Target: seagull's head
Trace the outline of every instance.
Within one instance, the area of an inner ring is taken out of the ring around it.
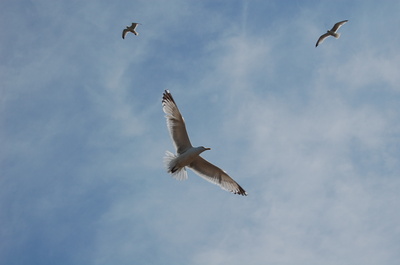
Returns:
[[[211,148],[207,148],[203,146],[201,146],[197,148],[202,152],[206,151],[207,150],[211,150]]]
[[[199,147],[195,147],[191,149],[190,148],[190,153],[193,153],[198,155],[207,150],[212,150],[209,148],[207,148],[203,146],[197,146]]]

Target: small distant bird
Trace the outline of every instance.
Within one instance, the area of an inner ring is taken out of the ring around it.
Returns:
[[[183,118],[171,94],[168,90],[164,90],[162,102],[163,110],[165,112],[167,121],[167,126],[176,149],[177,155],[175,155],[168,151],[166,151],[166,155],[164,158],[164,163],[168,173],[171,173],[174,178],[180,180],[185,180],[188,178],[185,166],[192,169],[195,173],[212,183],[218,185],[223,189],[231,192],[235,194],[239,194],[245,196],[247,195],[246,191],[237,183],[224,171],[200,157],[200,153],[210,149],[202,146],[196,147],[192,146],[187,133],[185,123]]]
[[[122,35],[123,40],[129,31],[130,32],[131,32],[136,35],[139,35],[139,33],[135,31],[135,30],[138,25],[142,25],[139,23],[132,23],[132,25],[131,26],[127,26],[126,29],[123,30]]]
[[[316,47],[326,39],[327,37],[332,36],[336,38],[338,38],[340,37],[340,33],[337,33],[337,31],[341,26],[347,22],[348,22],[348,20],[344,20],[344,21],[339,22],[334,25],[331,30],[328,30],[326,34],[321,35],[316,44]]]

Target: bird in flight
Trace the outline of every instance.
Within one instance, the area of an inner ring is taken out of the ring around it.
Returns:
[[[142,25],[139,23],[132,23],[132,25],[130,26],[128,26],[123,30],[122,35],[123,40],[124,39],[128,32],[131,32],[136,35],[139,35],[139,33],[135,31],[135,30],[138,25]]]
[[[233,193],[245,196],[247,195],[246,191],[223,170],[199,156],[203,152],[210,149],[203,146],[193,147],[189,139],[186,129],[185,122],[171,94],[167,89],[163,94],[162,104],[163,110],[166,115],[167,125],[170,134],[176,149],[176,155],[166,150],[166,155],[164,158],[164,163],[168,173],[171,173],[173,178],[180,180],[185,180],[188,178],[186,170],[186,167],[190,168],[197,174],[206,180],[214,184],[218,185],[223,189]]]
[[[327,33],[324,34],[320,36],[317,42],[315,47],[316,47],[324,41],[327,37],[332,36],[336,38],[338,38],[340,37],[340,33],[337,33],[337,31],[341,26],[347,22],[348,22],[348,20],[344,20],[344,21],[339,22],[335,24],[332,28],[333,29],[328,30]]]

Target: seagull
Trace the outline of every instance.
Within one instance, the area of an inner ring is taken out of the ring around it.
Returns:
[[[341,26],[347,22],[348,22],[348,20],[344,20],[344,21],[339,22],[334,25],[331,30],[328,30],[326,34],[321,35],[316,44],[316,47],[325,40],[325,38],[329,37],[330,36],[334,36],[332,37],[338,38],[340,37],[340,33],[337,33],[337,31]]]
[[[206,180],[214,184],[218,185],[223,189],[232,193],[246,196],[247,194],[245,190],[237,183],[223,170],[212,164],[200,156],[201,153],[210,149],[203,146],[193,147],[189,139],[186,129],[185,122],[171,94],[167,89],[163,94],[162,104],[163,110],[166,115],[167,125],[171,137],[175,146],[177,155],[170,152],[166,151],[164,159],[164,163],[167,171],[177,180],[185,180],[188,178],[186,170],[186,167],[190,168],[197,174]]]
[[[124,39],[127,33],[130,32],[131,32],[136,35],[139,35],[139,33],[135,31],[135,30],[138,24],[139,26],[139,24],[142,25],[139,23],[132,23],[132,25],[131,26],[127,26],[126,29],[123,30],[122,34],[122,38]]]

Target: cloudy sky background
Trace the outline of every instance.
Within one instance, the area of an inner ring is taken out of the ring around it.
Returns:
[[[1,161],[0,192],[0,264],[303,264],[398,264],[400,257],[400,53],[400,1],[137,1],[16,1],[0,1],[0,87],[1,97],[0,120]],[[201,155],[224,169],[249,193],[248,198],[231,194],[189,172],[189,180],[182,182],[172,179],[164,170],[162,160],[165,150],[175,151],[167,131],[161,100],[163,89],[170,89],[185,119],[192,143],[213,148]],[[341,39],[328,38],[316,49],[317,38],[335,23],[345,19],[350,21],[340,29]],[[122,29],[132,22],[143,23],[137,29],[140,35],[121,38]]]

